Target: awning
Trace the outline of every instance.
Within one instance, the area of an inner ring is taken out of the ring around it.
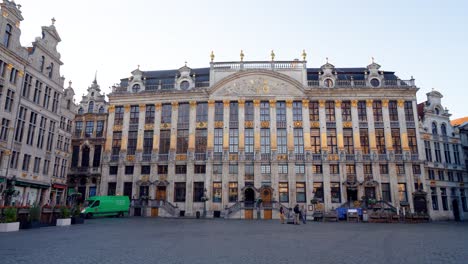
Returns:
[[[52,183],[52,187],[58,189],[64,189],[68,186],[63,184],[54,183],[53,185]]]
[[[16,180],[15,185],[17,186],[30,187],[35,188],[46,189],[50,187],[50,184],[39,183],[37,182],[33,182],[21,180]]]

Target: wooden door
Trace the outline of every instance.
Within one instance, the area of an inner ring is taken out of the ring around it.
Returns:
[[[245,219],[249,220],[253,219],[253,209],[246,209],[244,210],[245,214]]]
[[[270,207],[272,206],[271,202],[272,198],[272,193],[270,189],[264,189],[261,193],[261,198],[263,203],[263,207]]]
[[[272,209],[265,209],[264,212],[264,219],[269,220],[273,219],[272,218]]]
[[[151,207],[151,216],[153,217],[157,217],[158,215],[158,208],[157,207],[153,207],[152,209]]]
[[[156,200],[166,200],[166,187],[164,186],[158,186],[157,189],[156,196]]]

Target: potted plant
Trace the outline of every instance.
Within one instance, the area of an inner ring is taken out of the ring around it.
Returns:
[[[82,214],[81,213],[80,207],[77,205],[72,208],[71,213],[72,217],[71,218],[71,223],[72,225],[77,224],[83,224],[84,222],[84,218]]]
[[[56,226],[67,226],[71,225],[70,210],[67,206],[62,206],[60,209],[60,218],[57,219]]]
[[[3,217],[0,218],[0,232],[7,232],[18,231],[19,229],[19,224],[20,224],[17,220],[17,209],[12,207],[8,207],[3,210]]]
[[[41,207],[40,207],[36,204],[29,208],[28,225],[27,224],[26,228],[37,228],[41,226],[40,220],[41,218]]]

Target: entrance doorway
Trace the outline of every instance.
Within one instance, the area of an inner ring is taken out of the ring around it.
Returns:
[[[460,221],[460,214],[459,210],[458,201],[459,200],[455,199],[453,201],[452,199],[452,204],[453,212],[455,220],[456,221]]]
[[[375,187],[365,187],[365,196],[370,199],[375,199]]]
[[[156,192],[156,200],[166,200],[166,186],[158,186]]]
[[[270,207],[272,206],[271,202],[272,198],[272,194],[271,189],[267,188],[266,188],[262,190],[261,195],[262,203],[263,207]]]
[[[347,188],[347,201],[350,202],[356,201],[358,200],[357,189],[355,188]]]
[[[253,189],[251,188],[246,188],[244,192],[244,201],[245,207],[253,207],[255,202],[255,193]]]

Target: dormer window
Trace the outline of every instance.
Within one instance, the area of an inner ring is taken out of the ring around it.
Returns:
[[[91,97],[94,97],[94,92],[92,92],[91,95]]]
[[[93,113],[94,111],[94,102],[92,101],[90,101],[88,105],[88,113]]]
[[[189,89],[190,85],[191,84],[187,81],[182,81],[180,84],[180,88],[181,90],[185,90]]]
[[[138,84],[134,84],[132,87],[132,92],[136,93],[140,91],[140,85]]]
[[[330,79],[325,79],[324,82],[324,86],[328,88],[332,88],[333,86],[333,81]]]
[[[71,100],[67,100],[67,110],[70,110],[71,106]]]
[[[437,126],[435,122],[433,122],[432,125],[432,134],[434,135],[438,135],[437,128]]]
[[[12,34],[12,27],[9,23],[8,25],[7,23],[4,37],[4,46],[8,48],[10,43],[10,39]]]
[[[104,113],[104,108],[102,105],[99,109],[99,113],[101,114]]]
[[[446,126],[447,125],[443,124],[441,126],[441,132],[443,136],[447,136],[447,131]]]
[[[43,72],[45,64],[45,57],[43,56],[41,56],[40,61],[40,71]]]
[[[78,114],[83,114],[84,113],[84,109],[80,107],[78,111]]]
[[[438,114],[439,116],[440,112],[439,108],[435,108],[435,112],[437,116]]]
[[[54,65],[52,62],[48,68],[49,70],[48,77],[51,78],[52,78],[53,74],[53,71]]]

